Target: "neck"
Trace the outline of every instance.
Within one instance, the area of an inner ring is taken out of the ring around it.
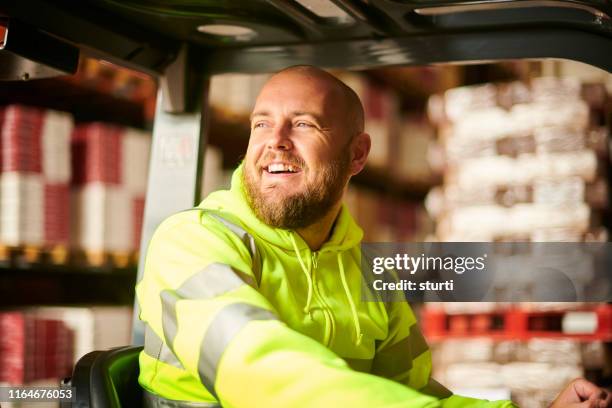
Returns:
[[[306,227],[296,229],[296,231],[308,245],[311,250],[315,251],[319,250],[324,243],[328,240],[331,233],[332,228],[341,208],[341,199],[318,221]]]

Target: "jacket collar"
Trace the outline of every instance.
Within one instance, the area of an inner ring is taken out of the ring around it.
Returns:
[[[239,219],[245,229],[251,233],[272,244],[287,250],[293,251],[292,234],[300,250],[308,248],[306,243],[295,231],[291,230],[272,227],[259,220],[248,203],[242,179],[243,163],[233,172],[230,190],[222,190],[211,193],[200,205],[201,208],[210,209],[230,214]],[[329,241],[324,243],[320,251],[343,251],[358,245],[363,237],[363,232],[356,223],[344,203],[334,225]]]

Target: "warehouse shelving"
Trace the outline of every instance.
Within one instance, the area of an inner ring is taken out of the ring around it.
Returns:
[[[3,82],[0,87],[0,105],[13,104],[21,104],[48,108],[72,113],[77,121],[105,120],[124,125],[139,128],[145,128],[146,126],[143,103],[134,101],[94,89],[75,82],[60,78],[54,78],[23,82]]]
[[[0,243],[0,308],[4,309],[42,305],[129,305],[133,303],[138,253],[128,254],[119,253],[76,251],[66,247],[61,248],[59,259],[51,253],[55,248],[39,245],[6,246]],[[85,59],[80,62],[82,68],[76,76],[16,82],[3,82],[0,86],[0,106],[16,104],[69,112],[77,123],[96,121],[107,122],[142,129],[150,127],[147,117],[148,105],[155,100],[155,89],[151,92],[152,100],[145,94],[136,96],[122,93],[108,73],[122,75],[122,79],[128,86],[136,80],[140,82],[153,81],[114,67],[105,66],[106,78],[93,78],[86,68],[91,68],[93,59]]]
[[[134,285],[136,277],[136,266],[123,268],[111,267],[79,267],[59,265],[44,265],[36,264],[10,265],[0,264],[0,308],[31,307],[38,305],[91,305],[95,304],[122,305],[132,305],[134,297]]]

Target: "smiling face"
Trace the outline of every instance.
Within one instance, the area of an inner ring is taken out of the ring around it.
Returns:
[[[250,205],[261,220],[270,225],[282,228],[301,228],[311,225],[333,208],[339,201],[355,166],[351,166],[352,156],[351,145],[358,126],[346,92],[341,83],[323,71],[314,68],[304,69],[289,69],[273,76],[263,88],[256,102],[251,118],[251,133],[245,161],[243,177]]]

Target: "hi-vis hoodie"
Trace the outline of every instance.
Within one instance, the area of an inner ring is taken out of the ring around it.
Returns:
[[[485,407],[512,407],[509,401],[491,402],[455,396],[448,397],[446,390],[430,379],[431,354],[416,323],[414,315],[406,302],[361,302],[360,243],[363,233],[343,206],[329,240],[315,253],[295,231],[273,228],[258,220],[245,199],[240,166],[234,173],[230,190],[213,193],[196,209],[174,214],[160,225],[149,244],[143,278],[136,288],[142,319],[146,325],[145,349],[140,356],[140,384],[149,391],[167,399],[219,403],[225,407]]]

